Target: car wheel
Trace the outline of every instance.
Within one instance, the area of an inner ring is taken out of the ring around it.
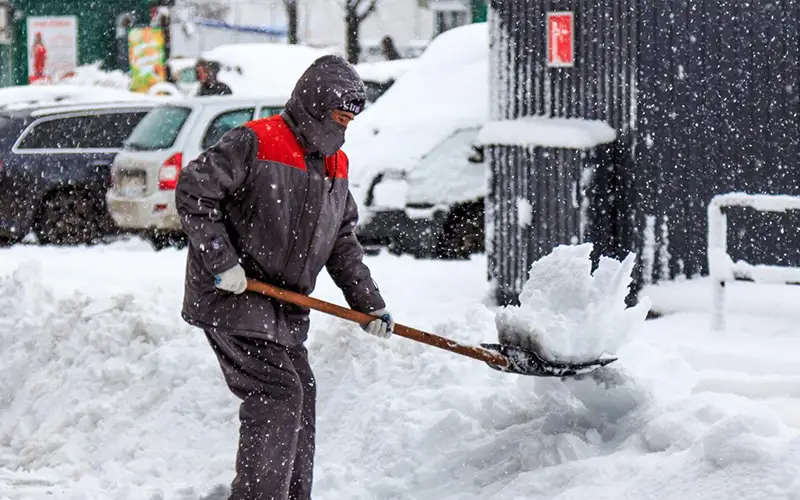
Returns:
[[[185,234],[176,232],[166,231],[162,231],[156,230],[147,235],[147,239],[150,243],[154,250],[159,251],[170,247],[174,247],[180,249],[185,248],[188,244],[188,239]]]
[[[457,205],[452,208],[439,235],[437,243],[437,257],[445,259],[468,259],[472,253],[479,253],[485,251],[484,232],[484,216],[483,205],[482,201]]]
[[[39,208],[34,227],[34,231],[40,244],[69,245],[74,245],[90,243],[97,241],[101,234],[99,223],[100,216],[95,201],[89,196],[81,192],[58,191],[45,198]]]

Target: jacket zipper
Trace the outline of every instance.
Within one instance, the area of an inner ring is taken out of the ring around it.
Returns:
[[[308,172],[308,165],[306,165],[307,181],[303,200],[301,213],[299,215],[297,221],[292,230],[293,241],[283,263],[279,276],[279,280],[283,282],[284,275],[290,259],[295,249],[298,238],[297,236],[299,227],[303,219],[303,215],[306,211],[307,202],[311,184],[311,176]]]
[[[326,178],[327,178],[324,172],[324,159],[323,162],[322,189],[321,192],[319,210],[315,223],[313,227],[309,241],[302,264],[303,270],[307,264],[310,257],[310,253],[314,242],[317,228],[323,212],[324,205],[326,194],[326,190],[324,184]]]

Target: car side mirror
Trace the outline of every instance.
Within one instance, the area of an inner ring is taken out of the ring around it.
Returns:
[[[472,154],[468,158],[468,162],[474,164],[480,164],[484,163],[484,147],[480,146],[472,146],[472,150],[473,150]]]

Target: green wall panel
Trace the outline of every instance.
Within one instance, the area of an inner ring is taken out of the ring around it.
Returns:
[[[77,16],[78,30],[78,63],[82,65],[101,61],[105,69],[116,69],[116,46],[115,33],[117,15],[127,12],[136,12],[137,24],[148,21],[150,0],[11,0],[16,11],[15,20],[15,48],[14,52],[15,80],[17,84],[26,84],[28,79],[27,64],[27,16],[49,16],[72,15]]]

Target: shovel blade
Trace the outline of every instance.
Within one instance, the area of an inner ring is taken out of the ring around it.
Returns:
[[[577,363],[550,361],[544,359],[536,353],[516,346],[501,344],[480,344],[484,348],[499,353],[508,361],[508,366],[500,366],[488,363],[491,368],[502,372],[541,377],[571,377],[583,375],[590,373],[597,369],[607,365],[618,359],[612,357]]]

